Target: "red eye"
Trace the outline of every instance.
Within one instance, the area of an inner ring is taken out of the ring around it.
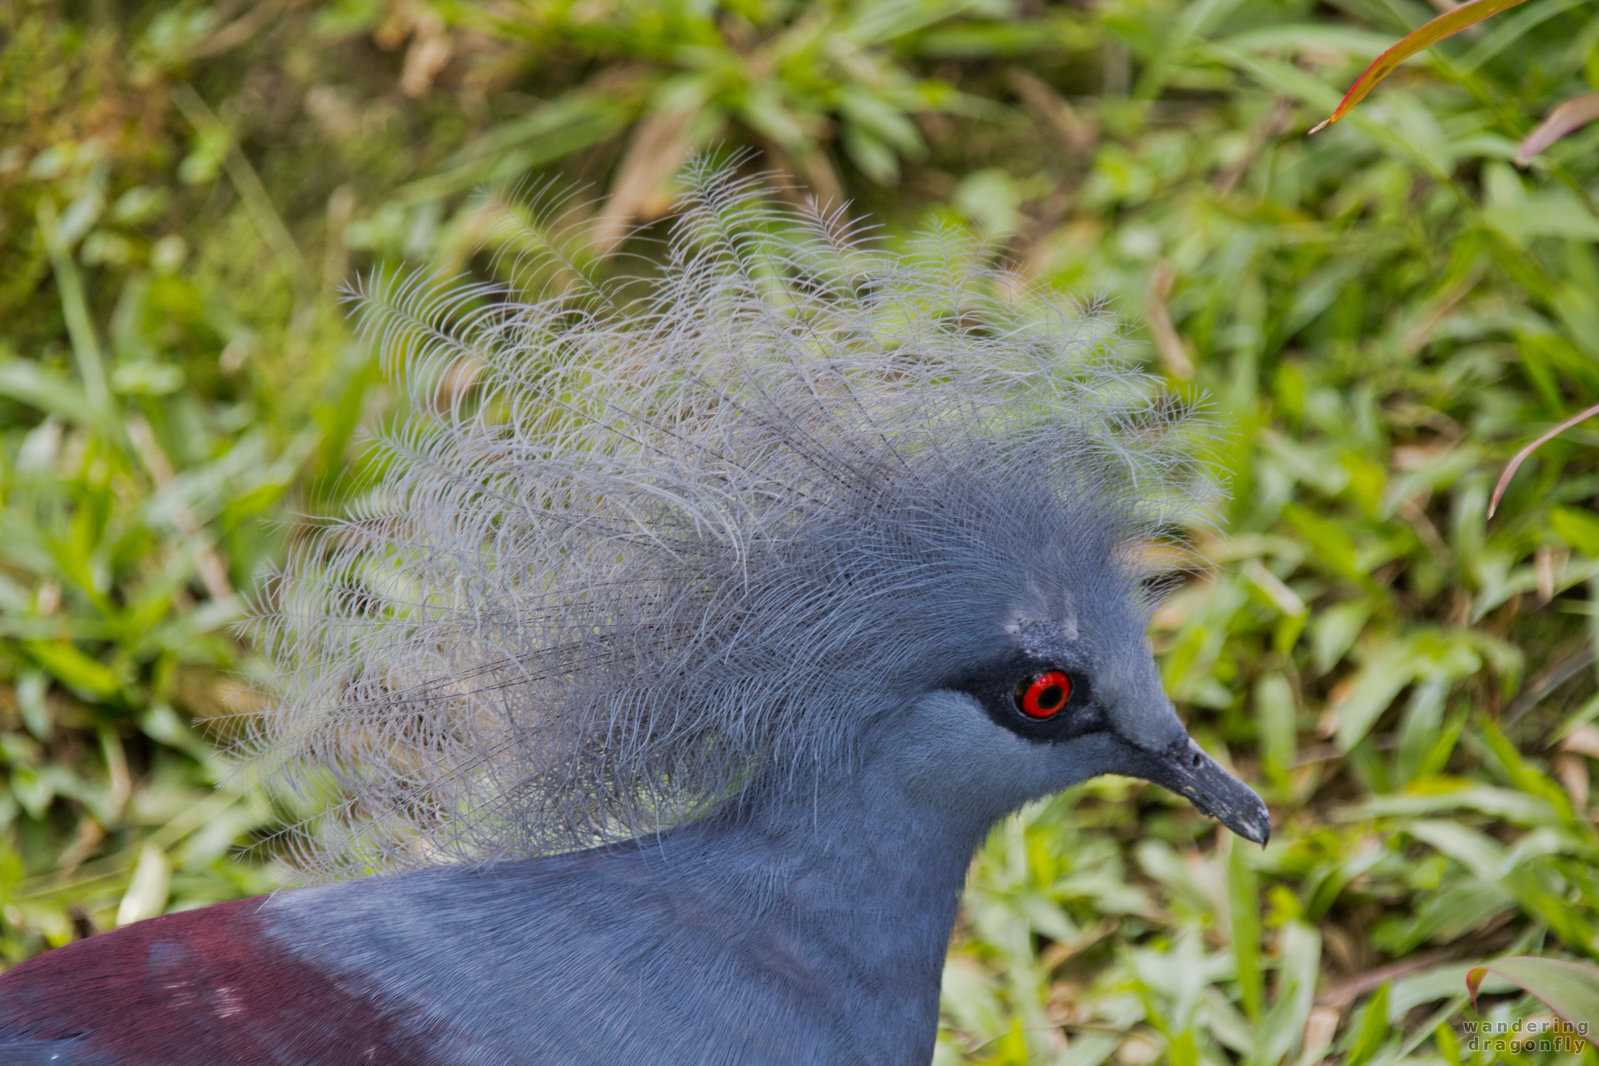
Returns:
[[[1055,670],[1038,674],[1024,680],[1017,686],[1015,697],[1017,707],[1027,716],[1038,719],[1051,718],[1065,707],[1071,692],[1071,680],[1064,671]]]

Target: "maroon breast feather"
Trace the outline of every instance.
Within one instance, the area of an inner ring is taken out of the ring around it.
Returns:
[[[266,933],[260,913],[265,899],[256,897],[154,918],[47,952],[0,975],[0,1061],[35,1061],[29,1047],[50,1048],[59,1061],[112,1066],[194,1066],[280,1064],[423,1064],[434,1060],[427,1052],[434,1034],[424,1023],[409,1024],[372,994],[353,991],[279,945]]]

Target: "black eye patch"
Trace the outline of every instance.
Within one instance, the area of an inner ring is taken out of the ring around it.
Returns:
[[[1092,697],[1092,684],[1084,667],[1067,659],[1045,659],[1019,652],[990,662],[946,682],[941,688],[967,693],[980,704],[996,724],[1029,739],[1045,742],[1057,742],[1104,728],[1102,712]]]

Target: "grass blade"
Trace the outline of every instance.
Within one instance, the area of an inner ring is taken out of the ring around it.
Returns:
[[[1340,119],[1356,106],[1370,91],[1404,60],[1441,40],[1525,0],[1472,0],[1435,18],[1404,37],[1379,56],[1361,75],[1347,92],[1331,116],[1308,131],[1307,135],[1316,133]]]

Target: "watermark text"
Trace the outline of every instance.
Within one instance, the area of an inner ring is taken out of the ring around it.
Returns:
[[[1501,1053],[1552,1052],[1579,1054],[1588,1043],[1589,1024],[1584,1021],[1573,1024],[1557,1018],[1539,1018],[1535,1017],[1508,1021],[1462,1020],[1467,1050]]]

